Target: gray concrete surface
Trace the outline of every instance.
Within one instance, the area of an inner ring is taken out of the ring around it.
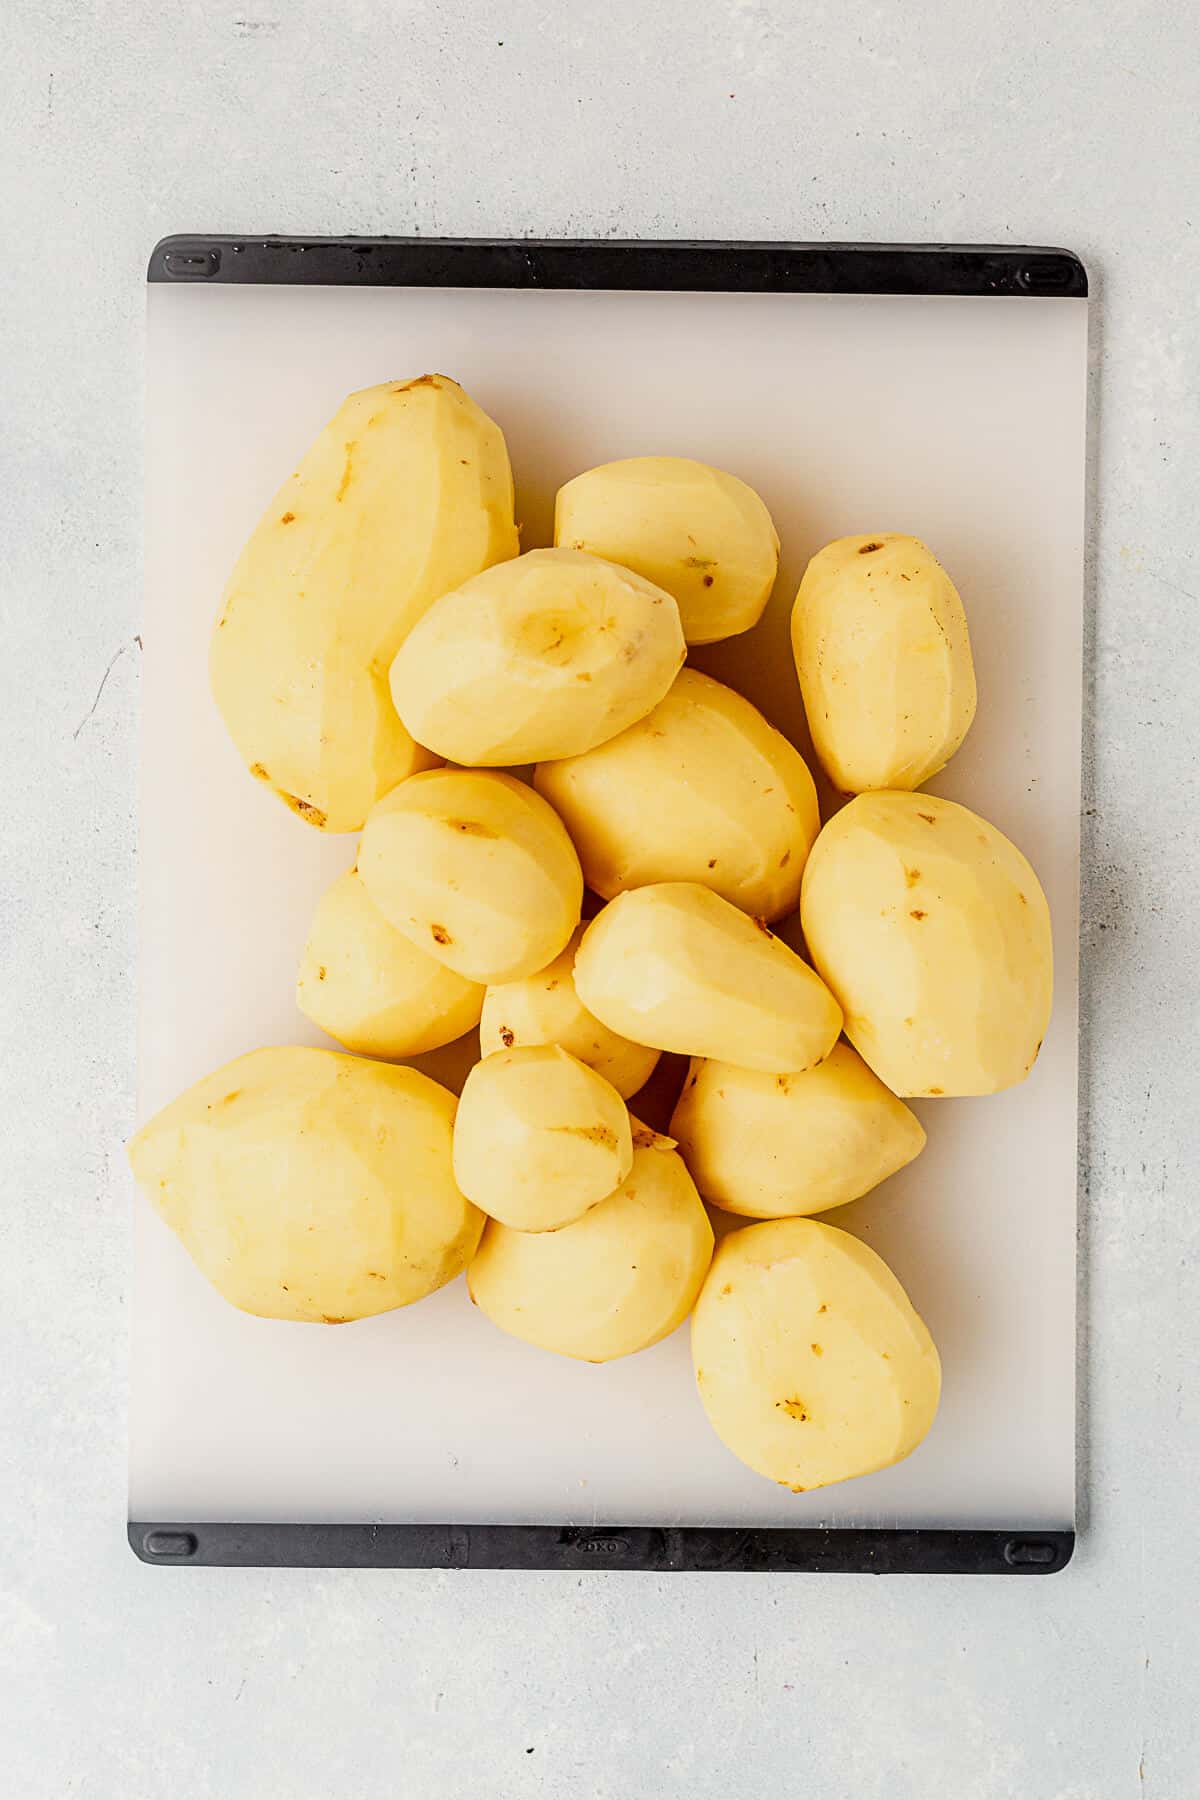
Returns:
[[[1200,405],[1198,29],[1188,0],[818,3],[814,0],[355,0],[9,0],[0,18],[2,737],[0,1357],[0,1727],[6,1795],[133,1800],[316,1800],[316,1796],[726,1800],[778,1793],[846,1800],[1190,1800],[1200,1792],[1194,1679],[1200,1636],[1195,1550],[1200,1309],[1197,1305],[1197,759]],[[1082,251],[1095,278],[1096,433],[1086,755],[1083,1541],[1071,1570],[1048,1582],[148,1571],[123,1546],[128,1194],[120,1147],[131,1120],[135,721],[138,699],[141,272],[152,241],[179,228],[1047,241]]]

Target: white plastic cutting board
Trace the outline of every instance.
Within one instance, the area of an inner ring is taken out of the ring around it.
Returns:
[[[555,486],[586,467],[622,455],[673,451],[730,467],[763,493],[783,537],[782,573],[770,614],[757,632],[696,657],[755,697],[785,730],[801,729],[786,632],[790,602],[807,556],[846,532],[899,530],[925,537],[953,574],[967,605],[979,679],[979,716],[961,753],[932,787],[983,812],[1029,853],[1049,894],[1057,941],[1054,1021],[1031,1080],[999,1098],[921,1103],[930,1145],[913,1166],[834,1220],[865,1236],[896,1268],[940,1346],[945,1397],[931,1438],[902,1466],[832,1489],[797,1497],[741,1468],[708,1430],[691,1379],[686,1330],[649,1352],[600,1368],[553,1358],[506,1338],[469,1304],[462,1281],[410,1309],[336,1329],[263,1322],[237,1313],[214,1294],[143,1199],[137,1197],[130,1514],[137,1519],[1069,1527],[1074,1515],[1076,996],[1086,302],[1076,299],[912,298],[206,286],[149,288],[147,592],[144,631],[140,1101],[142,1118],[213,1066],[259,1044],[322,1041],[293,1007],[293,974],[315,896],[353,858],[354,840],[309,831],[243,771],[208,696],[207,637],[228,570],[270,496],[348,389],[435,369],[455,375],[505,428],[517,477],[526,548],[548,542]]]

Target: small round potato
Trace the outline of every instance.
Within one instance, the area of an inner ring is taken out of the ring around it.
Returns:
[[[300,965],[296,994],[298,1009],[318,1027],[358,1054],[396,1060],[438,1049],[470,1031],[479,1021],[486,989],[455,973],[389,924],[371,900],[357,871],[352,868],[335,881],[318,902]]]
[[[645,456],[608,463],[579,475],[558,491],[554,542],[608,558],[635,570],[676,597],[688,644],[706,644],[746,631],[759,621],[777,574],[779,540],[767,508],[756,492],[735,476],[691,459],[669,456]]]
[[[515,765],[582,753],[626,728],[656,705],[671,685],[687,651],[673,597],[626,569],[572,550],[541,549],[491,569],[435,602],[403,643],[391,667],[391,689],[396,710],[415,740],[453,761],[474,765]]]
[[[423,950],[468,980],[485,984],[520,979],[542,968],[562,951],[580,918],[583,884],[578,859],[564,826],[549,805],[524,783],[501,773],[445,768],[422,773],[399,785],[372,809],[362,835],[357,866],[368,895],[387,921]]]
[[[797,907],[804,864],[820,825],[814,784],[801,755],[741,694],[695,670],[684,668],[659,706],[623,733],[582,756],[539,765],[534,784],[562,817],[579,853],[587,885],[606,899],[631,888],[675,880],[699,881],[750,914],[770,920],[790,913]]]
[[[1048,906],[1036,875],[1021,852],[998,830],[963,806],[924,794],[893,792],[859,796],[827,823],[813,848],[804,877],[800,918],[813,961],[845,1010],[845,1033],[874,1072],[895,1093],[906,1096],[985,1095],[1018,1083],[1030,1072],[1047,1028],[1052,1001],[1052,941]]]
[[[719,1059],[772,1072],[806,1070],[829,1054],[842,1028],[841,1009],[818,975],[764,926],[700,884],[677,882],[639,888],[614,898],[586,928],[575,963],[576,987],[586,1007],[614,1031],[677,1054]]]
[[[738,1229],[722,1239],[693,1314],[692,1346],[698,1390],[710,1422],[728,1449],[753,1470],[798,1493],[880,1470],[907,1457],[929,1432],[940,1396],[940,1365],[935,1345],[899,1281],[877,1254],[846,1232],[811,1219],[788,1218]]]
[[[514,1048],[485,1057],[468,1075],[461,1097],[454,1136],[454,1173],[462,1192],[493,1218],[520,1232],[554,1231],[576,1219],[612,1193],[630,1171],[632,1156],[631,1124],[622,1098],[602,1077],[554,1044]]]
[[[693,1306],[713,1254],[713,1230],[685,1166],[669,1140],[635,1124],[632,1170],[621,1187],[580,1219],[558,1231],[536,1235],[514,1231],[490,1220],[468,1275],[470,1296],[497,1326],[513,1336],[558,1354],[596,1363],[635,1353],[663,1339],[681,1324]]]
[[[484,1218],[462,1195],[451,1172],[455,1096],[417,1070],[304,1047],[261,1049],[241,1057],[197,1083],[147,1122],[128,1146],[133,1173],[149,1200],[223,1298],[246,1312],[273,1319],[341,1323],[415,1302],[460,1274],[477,1246]]]
[[[956,588],[928,548],[914,537],[887,533],[839,539],[823,548],[808,564],[792,612],[792,641],[798,676],[814,746],[833,784],[845,793],[917,788],[943,768],[962,742],[975,714],[976,686],[965,613]]]
[[[609,1030],[584,1007],[575,989],[573,964],[584,927],[580,925],[559,957],[535,974],[520,981],[491,986],[485,992],[480,1023],[480,1051],[483,1056],[518,1045],[556,1044],[605,1078],[625,1100],[648,1082],[661,1052],[630,1041]]]
[[[883,1085],[848,1045],[839,1042],[821,1064],[800,1074],[772,1074],[715,1061],[694,1060],[669,1126],[704,1197],[729,1212],[764,1219],[819,1213],[859,1198],[914,1159],[926,1143],[925,1132],[913,1113]]]

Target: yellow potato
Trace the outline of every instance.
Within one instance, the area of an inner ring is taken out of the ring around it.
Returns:
[[[879,1256],[850,1234],[811,1219],[786,1218],[739,1229],[722,1239],[694,1311],[692,1349],[700,1397],[714,1430],[735,1456],[757,1472],[797,1493],[870,1473],[902,1460],[917,1447],[934,1421],[940,1393],[940,1366],[936,1347],[900,1283]]]
[[[632,1159],[631,1126],[624,1102],[614,1088],[597,1073],[556,1045],[532,1045],[500,1051],[481,1060],[468,1076],[462,1092],[454,1137],[454,1173],[462,1192],[493,1218],[521,1232],[553,1231],[573,1221],[614,1191],[629,1172]]]
[[[335,833],[359,829],[374,802],[404,777],[438,760],[415,743],[394,712],[388,689],[388,669],[404,637],[438,595],[518,551],[511,473],[502,433],[456,383],[441,375],[385,384],[350,395],[274,498],[244,549],[228,585],[212,640],[210,665],[213,694],[235,744],[250,769],[308,823]]]
[[[813,848],[804,877],[801,912],[803,930],[812,960],[844,1008],[846,1035],[882,1081],[898,1095],[985,1095],[1020,1082],[1033,1066],[1049,1021],[1052,996],[1052,941],[1048,906],[1035,873],[1021,852],[995,828],[963,806],[924,794],[897,792],[859,796],[827,823]]]
[[[476,765],[515,765],[584,752],[620,732],[651,709],[667,691],[686,655],[677,607],[670,596],[628,570],[574,551],[541,549],[483,573],[437,601],[401,647],[391,667],[391,688],[396,710],[413,738],[454,762]]]
[[[534,784],[562,816],[579,853],[587,885],[606,899],[636,886],[675,880],[699,881],[749,913],[769,920],[789,914],[797,906],[804,863],[820,825],[814,784],[800,753],[732,688],[685,667],[663,700],[643,719],[603,745],[578,757],[541,764]]]
[[[702,885],[681,882],[642,887],[614,898],[586,929],[574,964],[576,987],[586,1007],[614,1031],[664,1050],[691,1056],[721,1058],[742,1066],[775,1072],[807,1069],[829,1054],[841,1030],[842,1016],[836,1001],[814,971],[766,928]]]
[[[632,1170],[618,1190],[564,1229],[538,1234],[515,1231],[490,1220],[468,1275],[470,1295],[493,1322],[512,1336],[559,1354],[597,1363],[637,1352],[663,1339],[681,1324],[693,1306],[713,1253],[713,1230],[684,1164],[667,1139],[635,1124]]]
[[[355,1053],[387,1059],[407,1058],[442,1047],[472,1029],[479,1022],[485,989],[455,973],[392,927],[373,904],[356,869],[349,870],[334,882],[318,903],[300,964],[296,997],[300,1012]]]
[[[555,542],[607,558],[631,568],[676,597],[688,644],[705,644],[743,632],[758,622],[770,595],[777,573],[779,540],[767,508],[759,496],[739,478],[699,462],[674,456],[643,456],[614,462],[586,471],[560,489],[556,501]]]
[[[715,1061],[694,1060],[669,1127],[703,1196],[718,1206],[741,1215],[765,1219],[823,1212],[862,1196],[915,1158],[927,1141],[916,1116],[878,1080],[849,1046],[838,1042],[825,1060],[806,1072],[773,1074]]]
[[[843,792],[917,788],[944,766],[962,742],[975,714],[976,686],[966,620],[957,589],[928,548],[914,537],[886,533],[839,539],[823,548],[808,564],[792,613],[792,640],[796,666],[814,746],[832,782]]]
[[[415,1070],[314,1049],[280,1048],[254,1051],[213,1072],[158,1113],[132,1140],[128,1153],[138,1183],[205,1275],[229,1303],[249,1313],[276,1319],[339,1323],[392,1309],[419,1299],[459,1275],[476,1249],[484,1218],[457,1189],[451,1169],[455,1097]]]
[[[368,895],[386,920],[418,946],[469,981],[486,984],[521,979],[541,969],[562,951],[580,918],[583,884],[578,859],[565,829],[549,805],[528,786],[510,776],[490,771],[440,769],[419,774],[398,786],[372,809],[362,836],[357,865]]]
[[[611,1031],[585,1009],[575,990],[573,964],[583,927],[579,926],[561,954],[540,971],[522,980],[487,987],[480,1022],[480,1050],[483,1057],[515,1045],[556,1044],[605,1078],[626,1099],[646,1084],[658,1061],[661,1052],[632,1042]]]

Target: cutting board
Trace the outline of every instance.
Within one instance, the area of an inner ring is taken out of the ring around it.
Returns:
[[[915,1102],[930,1139],[918,1161],[833,1220],[871,1243],[898,1272],[941,1349],[943,1403],[929,1439],[902,1465],[831,1489],[796,1496],[740,1466],[708,1429],[691,1377],[686,1328],[650,1351],[598,1368],[552,1357],[502,1335],[470,1304],[462,1280],[408,1309],[331,1330],[248,1318],[221,1301],[141,1196],[135,1198],[130,1509],[136,1547],[151,1560],[231,1560],[208,1527],[243,1526],[259,1548],[240,1560],[340,1560],[337,1533],[376,1524],[460,1528],[436,1553],[350,1554],[344,1560],[454,1560],[460,1534],[530,1526],[553,1564],[553,1543],[687,1543],[687,1533],[833,1534],[826,1542],[906,1542],[919,1533],[1070,1532],[1074,1516],[1077,949],[1087,282],[1066,253],[747,247],[319,245],[187,239],[158,247],[148,290],[146,579],[142,748],[139,1108],[142,1119],[214,1066],[260,1044],[327,1043],[294,1007],[294,972],[316,896],[353,859],[355,840],[307,830],[243,770],[210,699],[207,639],[230,566],[278,484],[350,389],[434,370],[454,375],[505,429],[516,477],[524,547],[550,543],[555,488],[586,467],[620,456],[674,452],[731,468],[764,496],[783,540],[780,578],[766,617],[752,633],[694,654],[696,664],[737,686],[803,747],[808,744],[787,641],[790,604],[807,558],[828,539],[851,532],[908,531],[929,541],[964,595],[977,665],[980,708],[964,747],[930,789],[976,808],[1022,846],[1043,879],[1054,922],[1057,976],[1053,1021],[1032,1077],[1001,1097]],[[470,1045],[419,1060],[433,1073],[460,1079]],[[304,1526],[327,1527],[326,1556],[304,1556]]]

